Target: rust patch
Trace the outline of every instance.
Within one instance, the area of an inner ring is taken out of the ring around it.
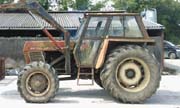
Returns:
[[[49,41],[26,41],[24,45],[23,53],[24,52],[31,52],[32,51],[34,52],[37,51],[35,52],[40,51],[57,51],[58,47],[57,49],[57,46],[54,45],[53,42]],[[65,42],[63,41],[57,41],[57,45],[63,49],[65,48]],[[70,42],[70,49],[72,50],[74,47],[75,43],[74,42]]]

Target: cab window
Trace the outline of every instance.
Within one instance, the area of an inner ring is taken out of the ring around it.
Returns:
[[[134,16],[126,16],[124,20],[125,35],[125,37],[143,37],[140,29]]]
[[[123,17],[115,16],[114,16],[111,22],[108,33],[109,36],[117,36],[120,37],[118,36],[123,37],[124,36],[124,32],[123,21]]]
[[[85,33],[85,37],[99,37],[103,36],[104,31],[107,20],[107,17],[91,17],[87,28]]]
[[[143,37],[143,36],[139,27],[134,16],[113,16],[111,23],[109,28],[108,35],[114,37]]]

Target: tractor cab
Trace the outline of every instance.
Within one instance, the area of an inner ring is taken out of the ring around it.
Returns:
[[[114,41],[121,41],[122,43],[127,42],[132,42],[132,38],[134,43],[135,42],[139,42],[143,40],[150,42],[153,42],[153,40],[149,39],[148,35],[142,22],[140,18],[139,14],[129,13],[86,13],[84,18],[78,31],[76,37],[79,37],[76,45],[74,51],[75,60],[79,67],[96,67],[99,53],[102,51],[102,47],[106,44],[104,44],[105,40],[108,40],[109,42]]]

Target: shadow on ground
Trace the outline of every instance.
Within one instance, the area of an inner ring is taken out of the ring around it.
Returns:
[[[75,103],[81,103],[82,100],[82,103],[84,98],[84,100],[89,99],[90,101],[90,103],[120,103],[116,101],[105,91],[106,90],[100,89],[85,90],[71,91],[71,88],[60,88],[57,94],[55,99],[48,103],[57,103],[55,104],[61,103],[65,104],[70,103],[68,104]],[[146,100],[144,104],[141,105],[150,105],[154,104],[154,105],[158,104],[165,105],[180,105],[180,92],[174,92],[166,90],[158,90],[156,94],[151,97],[150,99]],[[16,90],[9,90],[11,91],[6,91],[0,94],[0,97],[5,99],[16,100],[22,100],[22,99],[19,94]]]
[[[21,99],[19,92],[16,90],[8,90],[10,91],[6,91],[0,94],[0,97],[7,99],[13,100],[17,100]]]
[[[155,95],[154,95],[144,103],[147,104],[157,104],[172,105],[180,105],[180,90],[179,92],[175,92],[167,90],[158,90]]]
[[[63,88],[59,89],[59,90],[56,96],[56,99],[61,98],[59,99],[63,101],[63,99],[70,98],[71,98],[75,100],[77,99],[74,98],[81,98],[81,100],[86,99],[93,99],[89,101],[92,103],[109,103],[114,101],[115,102],[113,98],[110,96],[109,95],[104,89],[93,89],[87,90],[89,89],[83,90],[72,91],[72,89],[70,88]],[[79,103],[81,102],[77,100],[77,104],[78,103]],[[68,104],[70,102],[68,101],[67,101]],[[66,103],[66,102],[65,100],[64,103]]]

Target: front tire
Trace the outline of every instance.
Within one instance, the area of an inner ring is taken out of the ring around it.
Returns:
[[[58,77],[57,76],[54,69],[47,64],[42,62],[32,62],[24,67],[24,68],[21,72],[18,78],[17,86],[21,96],[22,97],[24,98],[26,102],[39,103],[45,103],[49,101],[53,98],[54,98],[57,91],[58,91],[59,85]]]
[[[172,59],[176,59],[177,57],[175,53],[174,52],[170,52],[172,53],[169,53],[169,58]]]
[[[123,46],[125,47],[120,47],[116,48],[113,52],[108,55],[103,69],[101,73],[101,79],[103,87],[116,99],[125,103],[140,103],[147,99],[148,98],[153,94],[154,94],[158,87],[159,87],[160,77],[160,69],[158,64],[154,56],[153,56],[145,49],[141,47],[137,46]]]

